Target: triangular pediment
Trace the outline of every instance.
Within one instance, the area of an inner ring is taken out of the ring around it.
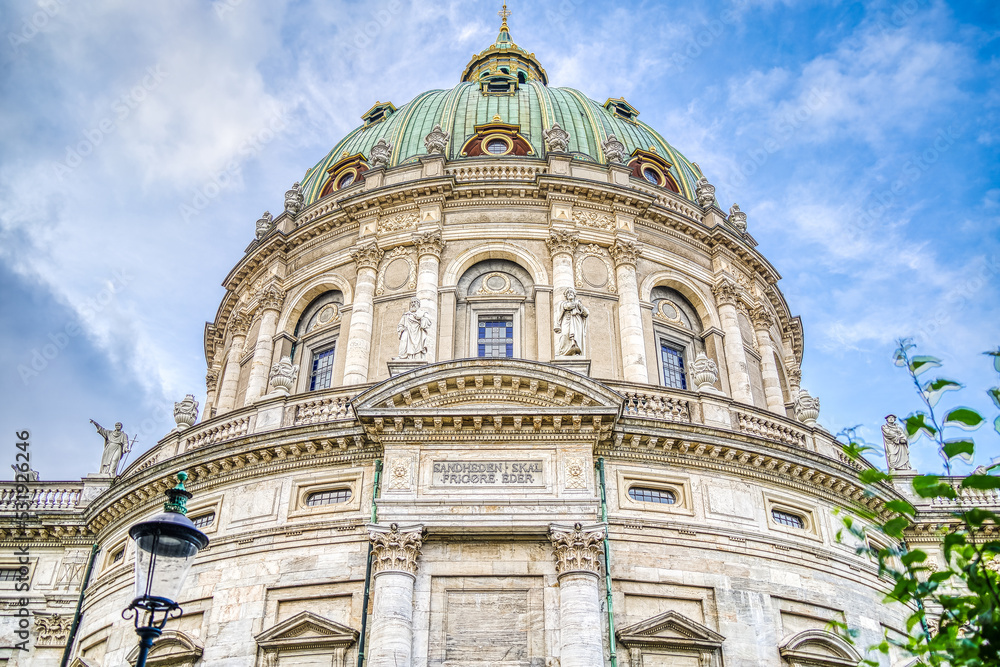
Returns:
[[[148,654],[146,664],[150,667],[179,667],[192,665],[199,660],[203,652],[203,646],[196,638],[183,632],[174,630],[167,630],[157,639]],[[127,662],[134,665],[138,657],[139,648],[136,644],[126,657]]]
[[[714,649],[721,646],[724,637],[707,627],[675,611],[669,611],[641,622],[621,629],[617,633],[618,638],[626,647],[657,645],[667,647],[695,647],[705,649]]]
[[[358,631],[308,611],[304,611],[256,635],[255,639],[261,648],[278,650],[313,646],[347,646],[355,642],[358,636]]]
[[[93,664],[80,657],[77,657],[70,663],[69,667],[95,667]]]
[[[582,415],[617,414],[624,397],[605,385],[588,377],[554,365],[518,359],[466,359],[429,364],[382,382],[359,395],[352,402],[359,417],[364,421],[377,417],[391,417],[398,414],[489,414],[483,410],[490,407],[515,408],[519,406],[535,411],[556,413],[568,409]]]
[[[862,659],[860,655],[849,643],[832,633],[821,630],[812,629],[801,632],[785,640],[779,648],[779,653],[794,666],[801,665],[833,667],[854,667]]]

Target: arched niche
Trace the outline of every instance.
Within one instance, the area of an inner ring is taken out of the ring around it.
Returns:
[[[862,656],[846,641],[834,634],[823,630],[811,629],[799,633],[782,642],[779,648],[779,653],[788,667],[855,667],[862,660]]]
[[[523,358],[530,359],[535,358],[536,309],[534,300],[535,284],[532,274],[524,265],[506,258],[486,258],[475,263],[464,270],[455,282],[455,316],[457,357]]]
[[[679,290],[671,286],[661,284],[650,287],[647,297],[652,306],[651,330],[646,334],[652,337],[649,345],[652,358],[655,362],[656,380],[658,384],[675,389],[694,389],[690,379],[691,366],[699,354],[707,353],[709,357],[715,357],[716,349],[707,350],[705,341],[703,320],[695,305]],[[649,319],[646,326],[650,325]]]
[[[292,333],[295,325],[300,319],[305,309],[309,307],[320,295],[332,291],[339,291],[342,295],[342,304],[347,305],[351,304],[353,299],[353,292],[351,284],[338,275],[332,274],[327,274],[317,277],[290,290],[285,302],[290,306],[285,308],[278,322],[278,331]]]
[[[523,248],[512,243],[500,241],[495,241],[479,244],[455,258],[447,267],[443,273],[441,285],[444,287],[455,286],[459,278],[473,265],[486,259],[505,259],[520,265],[530,274],[532,281],[535,285],[549,285],[550,281],[546,270],[534,254]]]
[[[667,270],[650,274],[644,278],[640,285],[640,297],[643,301],[650,302],[652,290],[657,287],[666,287],[677,291],[688,301],[696,312],[701,325],[702,331],[713,327],[722,328],[714,304],[714,299],[709,291],[675,270]]]
[[[336,372],[337,361],[344,355],[338,350],[341,331],[342,309],[344,305],[344,295],[340,290],[332,289],[316,295],[300,310],[290,336],[280,341],[282,348],[279,357],[286,354],[291,357],[292,363],[299,365],[299,376],[295,391],[307,391],[325,389],[335,386],[340,380]]]

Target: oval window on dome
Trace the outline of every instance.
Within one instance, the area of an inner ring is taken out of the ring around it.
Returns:
[[[642,487],[632,487],[628,489],[628,494],[631,499],[640,502],[648,502],[664,504],[676,504],[676,496],[672,491],[661,489]]]
[[[306,505],[311,506],[318,506],[342,503],[349,501],[351,497],[351,493],[350,489],[344,488],[326,490],[309,494],[306,499]]]
[[[350,172],[343,175],[338,181],[337,185],[337,189],[341,189],[345,188],[349,186],[354,182],[355,176],[354,172]]]
[[[509,146],[507,142],[498,138],[489,140],[486,145],[486,148],[489,153],[496,155],[501,155],[506,154],[509,150]]]
[[[658,173],[651,168],[647,167],[642,170],[642,174],[645,179],[651,183],[658,186],[661,185],[661,180]]]
[[[802,517],[796,514],[776,509],[772,509],[772,519],[778,524],[794,528],[801,529],[805,529],[805,523]]]

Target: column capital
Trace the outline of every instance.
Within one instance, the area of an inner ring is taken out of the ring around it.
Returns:
[[[605,530],[603,525],[591,525],[584,527],[580,522],[571,527],[558,524],[550,524],[550,532],[549,536],[554,549],[557,573],[562,574],[573,572],[580,572],[599,573]]]
[[[559,254],[567,254],[572,255],[578,245],[578,240],[579,236],[577,232],[570,230],[550,230],[549,236],[546,242],[552,258]]]
[[[610,251],[616,266],[627,265],[635,266],[638,258],[642,252],[642,247],[638,242],[629,240],[623,240],[619,239],[611,246]]]
[[[394,523],[388,528],[376,525],[369,525],[368,530],[373,552],[372,569],[374,573],[386,571],[393,571],[404,572],[412,575],[416,575],[417,559],[420,553],[424,529],[422,525],[404,527],[401,531],[398,524]]]
[[[385,252],[378,247],[377,243],[372,242],[367,244],[355,246],[350,251],[352,258],[355,262],[358,269],[369,268],[376,270]]]
[[[219,370],[213,369],[209,369],[207,372],[205,377],[206,381],[206,386],[208,393],[212,392],[216,390],[220,374]]]
[[[250,317],[243,312],[237,312],[232,315],[229,324],[233,336],[246,336],[249,330],[252,321]]]
[[[712,291],[718,305],[730,305],[735,306],[739,300],[738,288],[735,282],[727,278],[722,278],[712,287]]]
[[[755,330],[759,330],[768,331],[774,323],[774,317],[762,306],[757,306],[751,310],[751,317]]]
[[[417,251],[418,259],[425,255],[432,255],[440,259],[442,253],[445,245],[440,231],[434,230],[415,235],[412,242],[417,246]]]
[[[286,295],[280,288],[277,282],[272,282],[258,291],[256,295],[261,312],[268,310],[273,310],[280,311]]]

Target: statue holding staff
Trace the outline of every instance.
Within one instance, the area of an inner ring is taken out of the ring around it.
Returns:
[[[116,477],[119,464],[123,456],[128,454],[131,449],[131,445],[126,434],[122,430],[122,422],[116,422],[114,430],[107,430],[91,418],[90,422],[95,425],[97,431],[104,439],[105,443],[101,463],[100,473]]]

